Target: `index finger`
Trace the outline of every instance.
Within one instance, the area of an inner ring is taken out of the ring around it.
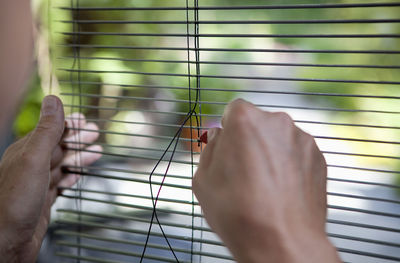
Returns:
[[[209,135],[209,139],[207,145],[200,155],[199,169],[203,168],[204,167],[208,167],[212,160],[213,156],[214,149],[222,130],[221,128],[213,128],[208,131]]]

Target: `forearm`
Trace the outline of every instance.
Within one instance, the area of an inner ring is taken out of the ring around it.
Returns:
[[[2,38],[0,42],[0,111],[12,113],[12,114],[0,114],[0,127],[5,127],[11,120],[16,110],[16,106],[21,98],[33,63],[33,27],[30,3],[30,0],[9,0],[7,1],[0,1],[0,31]]]

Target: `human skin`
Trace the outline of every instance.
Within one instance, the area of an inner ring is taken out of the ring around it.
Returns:
[[[81,131],[77,133],[72,130],[65,130],[64,114],[61,100],[51,95],[44,100],[40,121],[34,131],[9,147],[4,154],[0,163],[0,262],[35,262],[38,253],[50,219],[50,209],[56,198],[59,187],[71,187],[80,177],[73,174],[62,174],[61,165],[88,165],[101,157],[99,153],[88,152],[82,152],[78,159],[74,152],[67,152],[63,150],[62,138],[72,141],[79,141],[85,143],[92,143],[99,137],[97,132]],[[14,118],[18,107],[25,92],[27,83],[34,64],[33,51],[33,27],[30,0],[0,1],[0,32],[2,37],[0,45],[0,142],[4,137],[8,127]],[[68,127],[97,131],[97,126],[92,123],[86,123],[83,114],[74,114],[74,120],[67,120]],[[101,152],[101,146],[94,145],[87,148],[95,152]],[[70,148],[83,147],[77,143],[66,146]]]
[[[83,132],[77,133],[70,129],[65,130],[65,124],[63,107],[61,102],[56,96],[48,96],[43,100],[40,120],[34,131],[9,147],[4,154],[0,163],[0,257],[2,262],[12,263],[21,262],[35,262],[50,220],[50,213],[51,207],[57,197],[59,187],[72,187],[80,177],[75,174],[63,174],[61,167],[65,165],[88,165],[100,158],[101,154],[93,153],[81,153],[78,159],[75,152],[64,151],[66,145],[62,144],[63,139],[74,142],[93,143],[98,137],[98,132]],[[86,123],[82,115],[74,114],[74,120],[67,120],[67,127],[90,129],[96,131],[97,126],[92,123]],[[102,152],[101,147],[93,144],[89,149],[96,152]],[[75,144],[67,146],[75,148],[83,145]]]
[[[328,240],[325,230],[325,223],[327,207],[326,200],[326,181],[327,171],[325,161],[312,136],[298,128],[287,114],[265,112],[242,100],[237,100],[228,105],[223,116],[222,125],[224,129],[214,128],[208,132],[208,143],[201,155],[198,169],[193,180],[193,190],[203,210],[205,218],[211,227],[222,239],[238,262],[246,263],[327,262],[340,262],[336,250]]]
[[[340,262],[337,253],[326,237],[324,226],[326,214],[326,166],[322,156],[311,137],[297,128],[287,115],[279,113],[265,113],[242,101],[236,101],[228,106],[223,121],[224,130],[214,129],[209,132],[209,143],[202,155],[200,164],[193,183],[193,189],[201,204],[208,222],[220,236],[239,262]],[[70,187],[79,178],[75,175],[64,175],[60,170],[61,164],[73,163],[76,156],[63,152],[61,141],[64,131],[64,118],[60,101],[55,99],[56,103],[43,114],[36,130],[7,149],[0,164],[0,257],[2,262],[34,262],[38,253],[49,222],[50,208],[56,197],[58,187]],[[0,31],[3,38],[0,42],[0,139],[5,126],[12,120],[23,93],[33,62],[32,49],[33,45],[32,22],[29,0],[0,1]],[[96,154],[88,153],[80,157],[83,165],[88,164],[100,157]],[[81,142],[92,142],[96,136],[83,134]],[[82,121],[71,125],[76,127],[87,128],[87,124]],[[99,147],[91,149],[99,152]]]
[[[5,127],[10,124],[14,117],[18,106],[26,89],[26,85],[28,80],[34,63],[33,54],[33,24],[30,4],[30,0],[4,0],[0,2],[0,32],[1,36],[0,47],[0,113],[0,141],[6,133]]]

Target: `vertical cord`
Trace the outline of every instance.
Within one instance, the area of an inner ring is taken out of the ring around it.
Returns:
[[[199,121],[200,119],[199,124],[201,124],[197,126],[198,137],[200,137],[200,127],[202,127],[202,118],[201,105],[200,100],[201,102],[201,97],[200,86],[201,88],[200,79],[200,52],[199,47],[200,49],[199,24],[199,4],[198,0],[194,0],[194,18],[195,24],[194,22],[195,39],[194,43],[195,47],[196,77],[196,94],[198,94],[199,108],[199,114],[200,112]],[[194,211],[195,207],[194,203],[195,203],[194,193],[192,191],[192,234],[193,232],[194,234]],[[200,151],[202,151],[203,144],[199,140],[198,145],[200,147]],[[200,253],[202,250],[202,242],[200,242]],[[192,258],[193,256],[193,240],[192,241]],[[200,255],[199,261],[201,262],[202,258],[201,252]],[[201,238],[202,240],[202,235],[203,233],[201,229],[201,231]],[[193,171],[192,174],[192,180],[194,175],[193,176]],[[193,163],[192,165],[192,171],[193,169]],[[203,219],[201,218],[201,223]],[[193,237],[193,233],[192,235],[192,239]]]
[[[77,65],[78,69],[77,77],[78,84],[79,104],[78,111],[81,112],[81,95],[80,62],[80,50],[79,45],[80,39],[79,34],[74,34],[73,39],[73,44],[75,45],[73,48],[73,62],[71,66],[72,70],[70,74],[70,79],[73,91],[74,94],[76,94],[76,88],[73,82],[73,75],[74,69]],[[81,147],[80,140],[79,127],[75,127],[74,121],[72,121],[72,130],[75,131],[73,138],[77,140],[78,146],[74,153],[76,157],[74,161],[76,167],[82,171],[81,164],[81,151],[78,149]],[[75,205],[78,211],[81,211],[82,203],[81,180],[79,180],[76,186],[78,191],[76,191]],[[73,11],[71,10],[74,21],[78,20],[79,10],[79,0],[70,0],[70,4]],[[77,256],[78,254],[77,262],[80,263],[81,249],[80,245],[81,243],[81,239],[80,235],[77,235],[76,239],[77,245]],[[82,231],[80,221],[81,223],[81,212],[78,215],[78,222],[77,230],[79,234]],[[75,22],[72,24],[74,33],[79,31],[79,25]],[[73,94],[71,104],[74,106],[75,104],[75,95]],[[74,107],[71,107],[71,114],[73,113]],[[80,119],[77,120],[80,122]]]
[[[70,79],[71,84],[72,88],[74,94],[71,99],[71,104],[74,105],[75,103],[75,96],[76,92],[75,91],[75,86],[73,81],[74,77],[73,70],[75,68],[76,62],[76,47],[73,47],[73,61],[71,66]],[[75,20],[75,13],[74,9],[73,9],[75,5],[74,0],[70,0],[70,4],[72,9],[71,14],[74,20]],[[76,197],[75,201],[75,205],[78,211],[79,211],[78,206],[79,208],[78,200]],[[73,32],[77,31],[76,30],[76,22],[73,22],[72,26],[73,28]],[[73,38],[73,43],[76,44],[76,36],[74,33]],[[76,238],[76,242],[79,243],[79,238],[80,240],[79,234]],[[71,107],[70,114],[72,114],[74,110],[74,107]],[[79,255],[80,253],[79,246],[77,249],[77,254]],[[73,120],[72,123],[71,121],[74,131],[75,129]],[[75,161],[75,166],[77,166],[77,163],[75,158],[74,163]],[[79,232],[79,224],[77,227],[77,231]],[[79,263],[79,258],[75,261]],[[77,154],[77,150],[75,150],[75,155]],[[75,134],[73,136],[75,139]]]
[[[81,24],[77,23],[77,32],[78,30],[77,41],[78,46],[77,49],[77,56],[78,78],[78,89],[79,95],[78,100],[79,105],[78,112],[81,113],[82,111],[82,98],[81,93],[82,95],[81,76],[81,71],[80,48],[80,25]],[[81,157],[81,152],[80,150],[82,146],[81,143],[80,131],[78,130],[77,136],[78,144],[78,153],[77,157],[79,166],[79,170],[80,174],[83,174],[82,162]],[[82,211],[83,207],[82,206],[82,189],[84,177],[80,178],[77,183],[79,202],[79,211]],[[82,217],[80,212],[78,215],[79,229],[79,233],[82,233],[81,224]],[[78,243],[78,249],[79,247],[78,255],[80,258],[81,254],[81,238],[79,238]],[[78,22],[79,18],[79,0],[75,0],[77,1],[77,15],[76,19]]]
[[[188,90],[189,106],[190,110],[192,108],[191,89],[191,73],[190,52],[190,40],[189,33],[190,35],[189,22],[189,5],[188,0],[186,0],[186,18],[187,24],[186,22],[187,30],[187,44],[188,50],[187,48],[188,70],[188,85],[189,89]],[[193,178],[194,173],[193,156],[193,136],[192,131],[193,127],[192,120],[192,116],[189,120],[190,128],[189,126],[190,140],[190,151],[191,173],[191,177]],[[194,245],[194,209],[193,202],[194,204],[193,196],[193,192],[192,194],[192,220],[191,225],[192,223],[191,232],[191,263],[193,262],[193,258],[194,254],[193,255]]]
[[[82,113],[82,98],[81,93],[82,95],[81,76],[81,71],[80,48],[80,25],[81,24],[77,23],[77,29],[78,33],[77,40],[78,47],[77,48],[77,56],[78,78],[78,86],[79,98],[78,96],[79,103],[79,107],[78,109],[79,113]],[[78,134],[77,138],[79,147],[79,149],[77,157],[79,166],[79,170],[80,174],[83,174],[82,162],[81,157],[81,152],[80,150],[82,146],[81,141],[80,132],[78,129]],[[78,179],[77,186],[78,186],[79,206],[80,211],[82,211],[83,207],[82,206],[82,189],[84,177]],[[81,224],[82,217],[80,212],[78,215],[79,229],[79,233],[82,233]],[[79,253],[78,255],[80,258],[81,254],[81,238],[79,238],[78,242],[79,248]],[[79,20],[79,0],[75,0],[77,1],[77,15],[76,20]]]
[[[194,36],[195,58],[196,80],[196,86],[195,90],[196,92],[197,102],[200,101],[200,79],[199,46],[199,22],[198,24],[199,19],[198,0],[194,0]],[[192,191],[192,229],[191,252],[191,262],[193,262],[194,252],[194,231],[195,219],[194,215],[195,209],[195,199]],[[193,155],[192,142],[191,145],[191,162],[192,178],[193,180],[194,172]],[[200,124],[196,113],[198,139],[200,136],[200,127],[202,126],[201,121],[201,115],[200,118]],[[192,123],[190,123],[190,128],[191,140],[192,138]],[[199,148],[203,146],[199,140],[198,144]],[[199,102],[199,110],[201,114],[201,105]],[[191,102],[190,98],[189,100],[190,104]],[[190,79],[190,72],[189,77]]]
[[[52,41],[51,34],[52,29],[51,25],[52,21],[51,14],[51,0],[47,0],[47,26],[48,40],[48,44],[49,62],[50,60],[49,67],[49,88],[48,86],[49,95],[52,95],[52,88],[53,76],[52,67],[53,63],[51,53],[52,55],[51,49],[51,45]]]
[[[196,120],[197,127],[199,127],[199,120],[196,112],[196,108],[198,105],[199,95],[197,90],[195,102],[192,107],[190,107],[188,112],[184,120],[172,139],[149,175],[149,184],[152,202],[153,206],[153,210],[147,234],[141,257],[140,262],[142,262],[145,256],[146,251],[149,240],[154,219],[155,218],[164,238],[166,241],[177,263],[180,263],[166,235],[160,222],[158,217],[156,208],[159,197],[166,178],[171,164],[176,151],[177,146],[179,142],[183,128],[188,121],[191,120],[192,116],[195,116]],[[159,187],[155,199],[152,187],[152,177],[155,171],[174,142],[175,141],[174,147],[171,156],[168,161],[168,164]],[[187,25],[187,41],[188,45],[187,50],[190,50],[189,32],[189,28]],[[189,10],[187,0],[186,4],[187,20],[189,16],[188,14]],[[188,72],[189,82],[189,94],[191,89],[190,79],[191,75]],[[190,54],[188,51],[188,58],[189,72],[190,70]],[[189,24],[188,20],[186,24]],[[190,102],[190,106],[192,105]],[[199,129],[198,134],[199,136]]]

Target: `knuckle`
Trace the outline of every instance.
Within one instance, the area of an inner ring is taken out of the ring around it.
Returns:
[[[279,112],[275,113],[275,115],[279,122],[283,123],[285,125],[289,125],[294,124],[293,120],[292,119],[287,113],[283,112]]]
[[[62,132],[64,126],[62,124],[58,123],[60,121],[54,116],[51,115],[43,117],[43,118],[36,127],[35,129],[35,133],[39,133],[39,134],[51,132],[55,131],[58,132]]]
[[[45,121],[47,122],[43,122],[39,123],[35,129],[35,132],[38,133],[44,133],[54,128],[53,127],[53,126],[51,122]]]
[[[305,149],[313,151],[315,149],[313,148],[317,148],[315,140],[313,136],[308,133],[305,132],[300,130],[300,140],[303,145],[305,148]]]
[[[35,155],[32,153],[27,149],[23,149],[20,154],[19,160],[22,166],[28,167],[32,167],[36,165],[36,163],[33,156]]]
[[[323,159],[323,162],[325,162],[325,160],[316,142],[314,137],[311,134],[304,132],[302,134],[303,139],[304,149],[310,153],[316,159]]]
[[[201,172],[198,170],[197,170],[192,180],[192,189],[195,194],[199,193],[201,186],[202,179],[201,178]]]
[[[315,141],[314,137],[310,134],[300,129],[299,130],[300,134],[302,139],[306,142],[310,143],[314,143]]]
[[[248,103],[247,103],[242,100],[237,100],[232,103],[232,121],[237,125],[241,126],[244,124],[248,124],[252,117],[254,112],[254,107]]]
[[[198,192],[199,188],[199,184],[197,176],[195,176],[192,180],[192,191],[196,194]]]

